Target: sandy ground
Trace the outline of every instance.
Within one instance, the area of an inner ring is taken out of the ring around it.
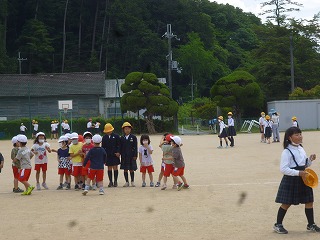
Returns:
[[[83,197],[80,191],[55,190],[58,185],[57,164],[55,154],[49,154],[48,185],[50,190],[34,191],[30,197],[12,193],[12,178],[10,154],[11,146],[10,141],[0,141],[0,150],[5,158],[5,167],[0,175],[0,193],[1,211],[0,224],[1,240],[21,237],[25,240],[48,239],[52,240],[61,239],[269,239],[315,239],[320,237],[315,233],[306,232],[306,219],[303,205],[292,207],[288,212],[284,222],[289,234],[284,236],[276,234],[272,230],[279,205],[274,202],[279,182],[282,176],[279,170],[279,160],[282,149],[281,143],[264,144],[259,142],[259,134],[239,134],[235,140],[236,147],[227,149],[217,149],[218,139],[216,135],[196,136],[182,136],[184,145],[182,149],[186,163],[186,170],[185,175],[191,187],[179,192],[170,188],[164,191],[159,188],[141,187],[141,173],[136,172],[136,188],[123,188],[124,181],[123,172],[119,173],[119,188],[105,188],[106,195],[99,197],[98,192],[90,191],[88,195]],[[319,132],[304,132],[304,145],[308,154],[315,153],[319,156],[312,168],[319,174],[320,153],[319,149],[320,143]],[[157,147],[160,136],[151,136],[151,142],[155,149],[153,156],[155,163],[155,178],[157,178],[160,168],[161,150]],[[314,190],[315,198],[315,214],[316,222],[320,223],[320,193],[318,188]],[[35,184],[35,172],[31,173],[30,183]],[[58,144],[52,140],[48,140],[52,147],[56,148]],[[105,173],[105,186],[109,182]],[[32,145],[30,140],[27,146]],[[172,184],[171,178],[168,184]]]

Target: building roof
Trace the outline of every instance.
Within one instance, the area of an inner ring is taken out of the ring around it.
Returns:
[[[41,74],[0,74],[0,85],[2,90],[0,93],[0,97],[8,97],[31,96],[53,96],[70,94],[69,95],[105,95],[105,85],[104,81],[105,77],[104,72],[78,72],[76,73],[63,73]]]

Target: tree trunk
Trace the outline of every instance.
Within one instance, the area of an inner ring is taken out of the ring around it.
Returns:
[[[62,67],[61,72],[63,73],[64,71],[65,57],[65,53],[66,37],[66,25],[67,9],[69,0],[66,0],[65,10],[64,17],[63,33],[63,50],[62,63]]]
[[[39,1],[41,0],[37,0],[36,3],[35,16],[35,20],[37,20],[38,9],[39,7]]]
[[[153,120],[152,116],[153,118],[153,116],[149,114],[146,119],[146,123],[149,134],[155,134],[158,132],[156,132]]]
[[[97,20],[99,5],[99,0],[97,0],[97,2],[95,16],[93,30],[92,42],[91,53],[91,57],[94,52],[95,40],[96,31],[97,21]]]
[[[107,14],[108,0],[106,0],[106,1],[105,5],[106,4],[105,8],[104,19],[102,32],[101,43],[100,49],[99,60],[99,68],[101,72],[102,68],[101,70],[102,65],[102,57],[103,47],[105,36],[105,32],[106,22]]]
[[[105,63],[106,61],[105,66],[105,75],[107,79],[108,67],[108,48],[110,32],[111,22],[110,17],[109,15],[108,26],[107,36],[106,43],[106,51],[105,60],[106,58]]]
[[[79,25],[78,40],[79,38],[78,45],[78,61],[79,61],[78,63],[80,67],[81,53],[81,48],[82,32],[82,12],[83,4],[83,0],[81,0],[80,14],[79,21]]]

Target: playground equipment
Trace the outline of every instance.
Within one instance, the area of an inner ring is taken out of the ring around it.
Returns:
[[[260,125],[258,121],[254,120],[245,120],[240,130],[242,132],[252,133],[251,132],[252,127],[255,127],[260,128]]]

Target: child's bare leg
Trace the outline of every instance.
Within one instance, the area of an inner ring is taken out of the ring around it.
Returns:
[[[36,171],[36,181],[38,185],[39,182],[40,174],[40,170],[38,171]]]
[[[63,184],[63,174],[61,174],[60,177],[60,184]]]
[[[30,188],[30,183],[29,185],[28,181],[22,181],[24,182],[20,182],[25,186],[26,191],[28,188],[29,186]]]
[[[164,173],[162,170],[159,174],[158,181],[160,183],[163,177]]]
[[[151,173],[149,173],[150,182],[153,182],[153,174]]]
[[[142,173],[142,182],[145,183],[146,173]]]
[[[46,171],[41,172],[43,173],[43,183],[46,183]]]
[[[184,184],[184,185],[188,185],[186,178],[182,175],[182,176],[179,177],[182,179],[182,180]]]
[[[18,179],[14,178],[14,188],[17,189],[18,189]]]

